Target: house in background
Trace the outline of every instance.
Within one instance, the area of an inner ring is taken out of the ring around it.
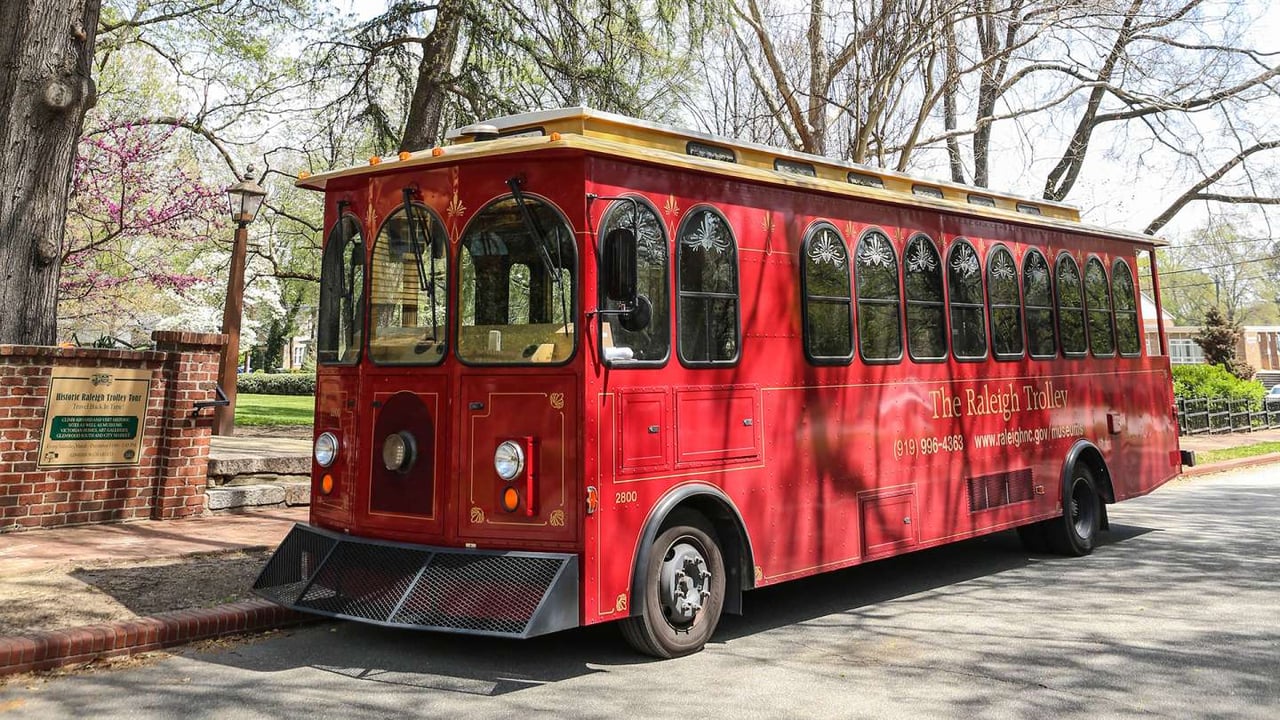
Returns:
[[[296,336],[289,339],[283,350],[282,357],[282,366],[284,370],[298,370],[303,369],[307,354],[313,341],[311,336]]]
[[[1280,325],[1242,326],[1242,338],[1236,349],[1236,356],[1248,362],[1257,372],[1257,379],[1267,386],[1280,384]],[[1168,338],[1171,365],[1205,363],[1203,351],[1193,339],[1202,329],[1196,326],[1180,326],[1172,324],[1174,319],[1168,312],[1164,312],[1165,331]],[[1158,336],[1154,319],[1156,314],[1155,304],[1143,293],[1141,299],[1148,353],[1159,354]]]

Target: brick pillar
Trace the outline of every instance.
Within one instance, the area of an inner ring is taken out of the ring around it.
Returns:
[[[156,350],[167,354],[161,373],[164,384],[164,410],[165,426],[158,444],[159,471],[152,517],[159,520],[186,517],[204,513],[210,436],[213,420],[213,409],[196,410],[195,403],[214,399],[220,356],[226,337],[220,334],[156,331],[152,335]]]

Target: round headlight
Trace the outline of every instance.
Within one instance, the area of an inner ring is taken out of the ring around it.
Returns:
[[[410,433],[403,431],[389,436],[385,439],[382,451],[382,456],[385,467],[390,471],[402,472],[411,467],[415,458],[415,441]]]
[[[329,467],[334,461],[338,453],[340,445],[336,436],[331,432],[325,432],[316,438],[314,445],[314,457],[317,463],[323,467]]]
[[[525,456],[523,448],[518,443],[508,440],[500,444],[495,452],[494,461],[495,470],[502,479],[508,481],[515,479],[523,470],[525,465]]]

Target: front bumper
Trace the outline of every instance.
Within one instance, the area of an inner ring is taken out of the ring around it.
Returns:
[[[353,537],[297,523],[261,572],[251,589],[263,598],[298,611],[382,625],[460,633],[525,638],[579,626],[579,563],[576,554],[472,550],[416,545]]]

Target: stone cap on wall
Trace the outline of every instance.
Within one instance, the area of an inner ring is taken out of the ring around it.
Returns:
[[[16,345],[0,345],[0,357],[19,357],[87,360],[126,360],[142,362],[164,362],[167,353],[153,350],[133,350],[78,347]],[[223,337],[217,334],[213,337]]]
[[[213,349],[220,348],[228,342],[228,336],[217,333],[203,333],[180,331],[158,330],[152,332],[151,338],[157,347],[164,346],[171,348],[181,347],[188,348],[196,347]]]

